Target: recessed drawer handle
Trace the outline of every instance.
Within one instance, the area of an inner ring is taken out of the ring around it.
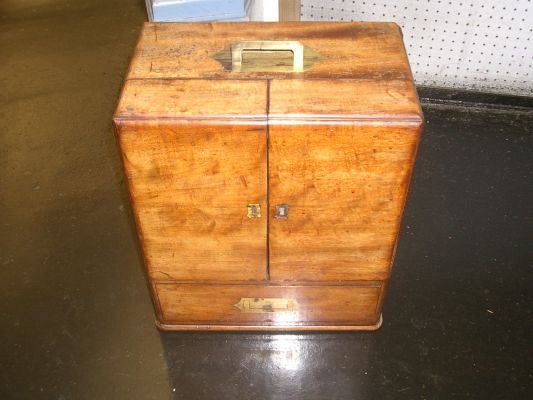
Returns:
[[[288,312],[293,312],[298,310],[298,303],[296,299],[286,298],[241,298],[239,302],[233,306],[243,313],[265,313]]]

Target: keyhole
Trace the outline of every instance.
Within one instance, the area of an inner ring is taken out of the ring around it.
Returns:
[[[288,212],[289,208],[287,204],[280,204],[275,206],[275,218],[282,219],[287,219],[288,217]]]

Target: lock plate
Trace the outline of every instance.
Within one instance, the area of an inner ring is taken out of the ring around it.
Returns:
[[[260,218],[261,216],[261,211],[260,204],[248,204],[247,209],[247,214],[248,218]]]
[[[275,206],[275,218],[280,219],[286,219],[288,218],[289,206],[286,204],[280,204]]]

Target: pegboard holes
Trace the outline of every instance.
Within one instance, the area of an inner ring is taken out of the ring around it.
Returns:
[[[497,90],[504,93],[533,95],[533,80],[530,72],[533,59],[533,50],[531,46],[531,32],[533,32],[533,15],[530,10],[531,0],[504,1],[500,0],[468,1],[436,0],[363,1],[335,0],[302,0],[302,20],[353,21],[394,21],[402,27],[406,47],[415,79],[418,84],[457,87],[479,90]],[[445,73],[453,70],[454,74]]]

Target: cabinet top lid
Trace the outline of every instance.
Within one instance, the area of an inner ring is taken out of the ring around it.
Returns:
[[[242,23],[146,23],[142,31],[115,116],[120,119],[155,119],[164,118],[194,120],[217,119],[241,119],[249,121],[305,121],[398,120],[420,123],[423,118],[399,28],[395,23],[318,23],[313,22],[269,23]]]
[[[412,79],[399,27],[394,23],[356,23],[334,22],[246,23],[146,23],[143,28],[130,69],[128,77],[137,79],[150,78],[183,79],[187,78],[214,79],[295,79],[308,78],[331,79],[353,79],[408,80]],[[267,52],[271,54],[276,50],[284,50],[294,52],[286,65],[261,68],[261,64],[269,62]],[[243,51],[251,59],[248,68],[241,65]],[[303,62],[295,44],[300,44],[304,50]],[[267,43],[260,49],[258,43]],[[292,70],[293,61],[297,68]]]

